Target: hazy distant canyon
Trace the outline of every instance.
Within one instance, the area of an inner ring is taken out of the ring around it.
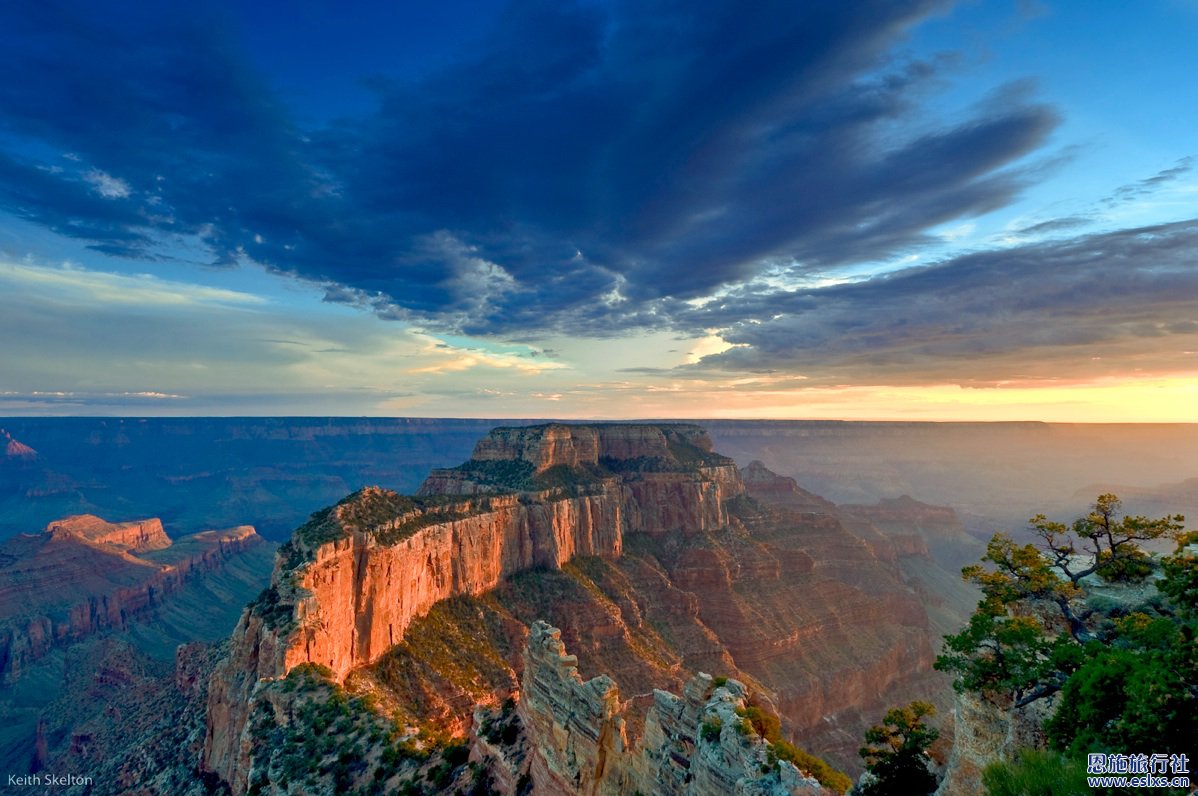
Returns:
[[[0,458],[0,537],[42,527],[61,516],[89,513],[112,518],[157,516],[179,533],[251,523],[267,539],[282,540],[312,512],[365,485],[377,485],[406,494],[416,490],[431,469],[455,465],[470,456],[476,441],[497,425],[525,425],[536,421],[397,418],[0,418],[6,450]],[[837,503],[868,503],[904,495],[956,509],[966,527],[982,536],[1019,524],[1040,510],[1072,517],[1103,487],[1116,487],[1131,510],[1152,514],[1178,512],[1198,515],[1198,425],[1120,425],[1017,423],[865,423],[822,421],[702,421],[717,448],[743,466],[755,459]]]

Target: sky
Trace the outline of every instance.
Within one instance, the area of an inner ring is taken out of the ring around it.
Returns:
[[[0,415],[346,415],[574,418],[789,418],[1198,422],[1198,1],[1115,2],[868,0],[853,2],[617,0],[521,0],[158,4],[21,0],[0,5]]]

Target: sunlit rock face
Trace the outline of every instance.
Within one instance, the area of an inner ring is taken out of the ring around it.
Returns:
[[[377,663],[443,600],[488,597],[476,610],[495,614],[507,637],[480,636],[470,640],[500,662],[491,694],[474,684],[437,683],[437,709],[448,728],[469,727],[477,703],[496,704],[522,682],[521,711],[534,711],[537,688],[544,706],[571,693],[529,679],[524,659],[510,652],[512,634],[529,634],[538,619],[551,619],[578,656],[580,670],[614,679],[587,686],[586,728],[527,712],[528,722],[542,721],[546,740],[587,747],[591,762],[575,771],[547,751],[533,774],[548,783],[558,776],[590,781],[598,793],[623,777],[672,777],[666,773],[645,774],[642,763],[603,764],[647,743],[653,733],[678,736],[679,712],[651,693],[662,686],[678,692],[700,670],[744,680],[761,701],[781,713],[786,734],[851,767],[863,728],[905,696],[927,696],[933,650],[928,615],[896,562],[925,553],[918,544],[899,543],[879,528],[855,533],[846,528],[837,507],[756,464],[743,471],[715,452],[701,428],[684,424],[571,426],[555,425],[497,429],[476,445],[475,456],[460,467],[433,471],[412,499],[374,488],[360,491],[300,529],[280,552],[271,589],[248,609],[210,686],[205,766],[237,788],[245,786],[247,712],[260,682],[280,677],[302,663],[320,664],[338,681]],[[712,762],[710,790],[670,793],[715,792],[728,785]],[[621,703],[615,681],[634,689],[631,708]],[[557,584],[533,601],[540,580]],[[506,586],[520,575],[520,591]]]
[[[735,464],[714,453],[702,429],[690,425],[573,427],[553,424],[539,427],[497,429],[476,445],[476,455],[458,469],[433,471],[414,501],[374,488],[363,490],[331,511],[325,536],[309,538],[301,530],[281,554],[273,578],[274,603],[253,605],[235,634],[229,661],[219,667],[210,694],[212,721],[205,753],[208,766],[231,782],[235,780],[247,704],[256,680],[280,676],[302,663],[319,663],[341,680],[353,669],[373,662],[402,640],[408,625],[442,599],[488,591],[512,574],[535,567],[558,568],[577,556],[620,557],[628,533],[698,532],[727,525],[726,499],[743,491]]]
[[[505,576],[536,566],[557,568],[576,555],[619,556],[627,522],[627,493],[617,484],[597,495],[551,501],[523,503],[513,496],[495,496],[479,514],[455,520],[435,523],[393,544],[380,544],[368,534],[358,533],[318,548],[315,560],[304,568],[299,578],[300,597],[294,610],[298,628],[287,643],[285,670],[307,661],[329,667],[339,679],[355,667],[372,662],[401,640],[412,619],[424,615],[435,602],[460,594],[477,594],[495,587]]]
[[[708,438],[695,426],[623,426],[576,427],[552,425],[542,427],[498,429],[478,444],[475,458],[455,471],[435,471],[421,489],[422,496],[446,498],[364,529],[347,525],[343,533],[311,550],[308,562],[278,576],[292,579],[295,625],[286,645],[285,671],[305,661],[329,667],[339,679],[355,667],[372,662],[403,638],[406,627],[442,598],[487,591],[512,574],[534,567],[558,568],[576,556],[620,557],[627,533],[699,533],[728,525],[727,499],[744,492],[736,466],[711,452]],[[486,467],[489,462],[518,462],[532,464],[532,474],[518,473],[531,487],[512,494],[511,475]],[[364,490],[360,501],[386,500],[382,490]],[[536,475],[564,468],[549,484],[536,483]],[[467,498],[453,489],[468,481]],[[348,517],[352,507],[339,510]]]
[[[46,527],[46,533],[72,535],[94,543],[109,545],[134,552],[162,549],[171,546],[171,541],[164,531],[161,521],[157,518],[121,523],[111,523],[93,515],[76,515],[52,522]]]

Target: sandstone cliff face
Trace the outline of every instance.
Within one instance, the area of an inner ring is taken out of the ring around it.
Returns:
[[[296,597],[294,615],[297,627],[289,636],[282,674],[301,663],[327,665],[340,680],[353,668],[372,662],[401,640],[409,623],[439,601],[455,595],[483,593],[514,573],[534,567],[558,568],[576,556],[620,557],[627,533],[703,532],[728,525],[727,499],[743,491],[735,465],[718,462],[674,471],[640,470],[587,481],[582,490],[558,488],[461,500],[428,516],[435,520],[396,541],[380,541],[379,533],[418,520],[420,512],[402,515],[375,528],[356,529],[313,550],[311,559],[291,576]],[[711,446],[695,427],[613,425],[596,427],[549,426],[530,429],[498,429],[477,445],[478,461],[532,459],[538,469],[598,462],[602,459],[660,459],[671,456],[672,435],[689,447],[706,453]],[[425,495],[439,494],[450,483],[435,474],[422,490]],[[447,513],[455,518],[434,521]]]
[[[542,729],[570,752],[536,763],[541,779],[563,776],[575,783],[609,781],[563,761],[621,757],[630,744],[642,748],[652,734],[682,734],[662,713],[668,700],[650,695],[662,685],[679,689],[694,672],[705,670],[751,682],[757,697],[783,714],[785,735],[851,769],[863,730],[891,704],[927,696],[937,685],[928,615],[898,566],[896,548],[876,528],[877,544],[846,528],[837,507],[758,466],[746,469],[750,499],[740,472],[692,428],[613,426],[582,428],[555,426],[497,430],[476,446],[476,460],[431,474],[416,499],[368,489],[328,514],[333,525],[316,535],[298,531],[290,552],[281,551],[272,591],[247,611],[210,689],[205,766],[239,789],[246,785],[247,716],[260,685],[306,662],[325,666],[337,681],[354,672],[375,681],[381,656],[397,644],[404,648],[412,627],[447,598],[479,597],[441,615],[437,622],[472,622],[460,643],[477,646],[490,663],[457,684],[447,675],[425,689],[421,673],[454,650],[430,654],[425,630],[413,665],[397,664],[413,714],[433,695],[444,726],[467,727],[479,700],[495,705],[519,681],[531,706],[540,698],[549,714],[554,692],[528,679],[511,642],[539,619],[552,618],[589,672],[609,672],[640,695],[623,705],[603,681],[583,692],[586,731],[573,718]],[[557,574],[513,577],[536,566]],[[371,503],[391,505],[391,515],[366,509]],[[671,755],[690,760],[681,746]]]
[[[0,546],[0,669],[0,673],[6,680],[18,677],[29,663],[45,655],[52,647],[84,638],[100,631],[126,627],[128,623],[153,610],[192,575],[218,568],[225,560],[263,541],[250,526],[193,535],[175,554],[157,519],[114,525],[84,515],[53,524],[43,534],[18,536]]]
[[[73,535],[97,544],[102,544],[134,552],[140,552],[163,549],[171,545],[171,541],[164,531],[161,521],[157,518],[119,523],[110,523],[94,515],[86,514],[72,516],[50,523],[44,531],[50,535],[61,534]]]
[[[202,756],[203,768],[217,774],[232,787],[235,794],[246,793],[250,768],[250,738],[246,732],[256,689],[261,682],[276,678],[284,669],[286,650],[277,632],[268,627],[260,615],[247,609],[239,622],[230,640],[228,654],[217,663],[208,684],[206,711],[206,727]]]
[[[750,494],[766,502],[804,513],[819,514],[836,514],[837,508],[834,503],[799,487],[793,478],[781,476],[771,471],[761,462],[754,460],[742,472],[743,481]]]
[[[707,453],[712,452],[712,443],[700,427],[688,424],[606,424],[589,426],[549,424],[544,426],[500,428],[494,430],[476,445],[472,458],[476,461],[522,461],[531,463],[536,471],[542,471],[554,466],[576,467],[599,463],[601,459],[625,460],[640,459],[667,459],[675,457],[678,446],[692,447]]]
[[[374,662],[403,639],[409,624],[444,598],[487,592],[515,573],[535,567],[558,568],[577,556],[620,557],[627,534],[712,529],[727,524],[726,500],[742,491],[735,465],[712,453],[702,430],[692,426],[627,426],[573,427],[553,425],[528,429],[498,429],[478,444],[469,470],[435,471],[420,490],[423,496],[448,497],[413,509],[383,490],[367,489],[334,511],[331,538],[305,548],[301,539],[292,543],[301,560],[293,563],[282,554],[272,582],[276,604],[251,607],[235,634],[228,664],[218,667],[209,695],[210,727],[204,765],[237,786],[244,756],[245,709],[259,680],[280,677],[304,662],[326,666],[339,681],[353,669]],[[504,483],[486,484],[486,462],[530,463],[532,472],[589,465],[579,481],[501,494]],[[357,521],[362,504],[397,505],[396,514]]]
[[[403,638],[408,625],[438,601],[460,594],[477,594],[495,587],[505,576],[536,566],[557,568],[577,555],[620,556],[625,529],[638,521],[625,489],[613,484],[599,495],[539,502],[522,502],[515,496],[492,497],[489,510],[471,517],[430,525],[391,545],[380,544],[369,533],[357,533],[317,549],[315,560],[299,573],[295,618],[299,627],[287,641],[282,674],[301,663],[316,663],[330,668],[339,680],[355,667],[372,662]]]
[[[934,655],[931,629],[918,592],[910,587],[894,562],[877,556],[869,543],[845,529],[834,512],[793,511],[741,500],[732,502],[729,526],[711,531],[628,535],[623,557],[609,561],[591,560],[569,565],[561,575],[528,575],[496,590],[473,609],[494,616],[493,627],[512,621],[528,626],[543,618],[557,626],[583,671],[608,674],[634,693],[651,693],[654,688],[681,689],[689,675],[699,670],[737,677],[753,684],[754,692],[784,715],[787,734],[801,745],[851,769],[864,730],[890,706],[947,690],[947,679],[929,670]],[[435,695],[438,717],[477,690],[439,681]],[[624,715],[626,733],[634,740],[642,734],[647,704],[642,696]],[[468,641],[504,655],[505,638],[497,636]],[[427,704],[433,697],[416,689],[409,697],[412,705]],[[507,677],[489,680],[503,694]],[[457,620],[441,615],[438,627]],[[750,480],[749,493],[757,495],[757,485]],[[457,721],[469,721],[469,713],[460,713]],[[520,662],[510,662],[518,676]],[[465,607],[455,615],[470,616]],[[417,648],[402,654],[421,655]]]
[[[618,686],[605,674],[584,682],[577,670],[577,657],[567,654],[558,631],[539,621],[531,628],[526,655],[523,692],[518,710],[532,753],[529,772],[535,793],[611,796],[638,792],[663,796],[692,796],[821,794],[825,792],[816,780],[804,775],[786,761],[773,762],[767,741],[741,728],[742,718],[736,711],[745,709],[748,694],[742,684],[731,679],[717,688],[711,676],[702,673],[687,683],[680,697],[657,689],[647,715],[645,735],[639,746],[629,746]]]

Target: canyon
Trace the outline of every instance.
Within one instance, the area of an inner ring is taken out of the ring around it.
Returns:
[[[947,678],[929,668],[944,635],[958,631],[979,596],[958,571],[981,556],[989,529],[1015,530],[1031,512],[1054,504],[1034,494],[1086,496],[1102,450],[1118,445],[1128,466],[1101,479],[1157,515],[1193,506],[1184,438],[1195,429],[992,424],[740,422],[569,425],[397,419],[98,419],[3,420],[0,497],[0,607],[4,676],[0,691],[0,759],[11,769],[102,773],[105,792],[237,793],[334,792],[380,786],[403,792],[577,792],[713,793],[731,787],[754,793],[820,793],[807,775],[824,764],[802,755],[793,771],[779,764],[778,743],[793,742],[856,777],[862,732],[889,707],[918,698],[935,702],[943,738],[932,754],[948,771],[941,793],[977,787],[978,767],[1023,736],[965,700],[955,706]],[[237,528],[213,532],[204,517],[266,521],[281,548]],[[779,741],[756,737],[742,719],[752,710],[779,717]],[[165,521],[106,522],[97,516],[147,516],[129,509],[158,502]],[[702,729],[715,716],[733,732]]]
[[[714,449],[705,431],[691,424],[551,425],[496,429],[477,443],[472,458],[456,468],[435,468],[412,498],[370,487],[311,517],[280,550],[270,587],[246,610],[210,680],[203,767],[245,793],[255,772],[269,782],[271,752],[260,744],[263,729],[250,719],[265,704],[274,716],[294,714],[276,684],[314,666],[334,685],[377,700],[412,726],[458,734],[472,732],[477,712],[516,699],[530,749],[546,748],[524,701],[530,681],[526,649],[539,620],[553,625],[580,672],[609,676],[633,693],[620,708],[621,748],[641,748],[661,724],[658,690],[685,694],[694,676],[734,678],[766,709],[781,716],[785,736],[853,771],[862,730],[889,704],[916,696],[946,698],[946,680],[930,670],[939,624],[923,607],[920,591],[936,588],[935,578],[912,582],[901,564],[917,558],[928,573],[938,566],[927,550],[942,536],[968,538],[951,513],[911,501],[881,508],[876,525],[862,508],[851,515],[755,462],[742,470]],[[458,635],[473,651],[464,661]]]
[[[19,535],[0,545],[0,675],[6,680],[16,679],[31,662],[46,655],[51,649],[107,630],[124,629],[129,623],[150,612],[182,586],[188,578],[221,567],[225,560],[264,542],[250,526],[204,532],[189,538],[186,545],[174,549],[158,518],[113,524],[91,515],[79,515],[50,523],[42,533]]]
[[[243,607],[269,576],[275,548],[248,525],[169,538],[159,518],[110,523],[94,515],[77,515],[52,521],[42,532],[18,535],[0,543],[0,762],[9,771],[43,770],[52,764],[62,770],[91,769],[107,760],[146,754],[132,739],[144,730],[146,743],[168,731],[159,725],[165,720],[160,704],[171,703],[175,718],[194,714],[202,726],[203,709],[186,708],[171,683],[181,644],[192,642],[216,643],[227,637]],[[214,654],[209,650],[191,655],[206,661]],[[213,663],[205,663],[203,693]]]
[[[0,448],[15,440],[11,455],[0,455],[0,538],[43,526],[57,517],[87,513],[103,516],[157,516],[178,533],[252,523],[265,538],[282,541],[311,513],[368,483],[408,494],[416,490],[432,469],[448,467],[469,457],[476,441],[497,426],[531,426],[535,420],[412,418],[154,418],[0,418]],[[953,509],[964,526],[984,541],[993,531],[1011,531],[1037,512],[1073,517],[1097,491],[1094,484],[1116,484],[1136,514],[1193,513],[1191,497],[1179,504],[1170,493],[1132,502],[1130,495],[1198,475],[1198,425],[1137,425],[704,420],[704,425],[718,450],[744,465],[756,459],[837,504],[869,504],[905,494]]]

